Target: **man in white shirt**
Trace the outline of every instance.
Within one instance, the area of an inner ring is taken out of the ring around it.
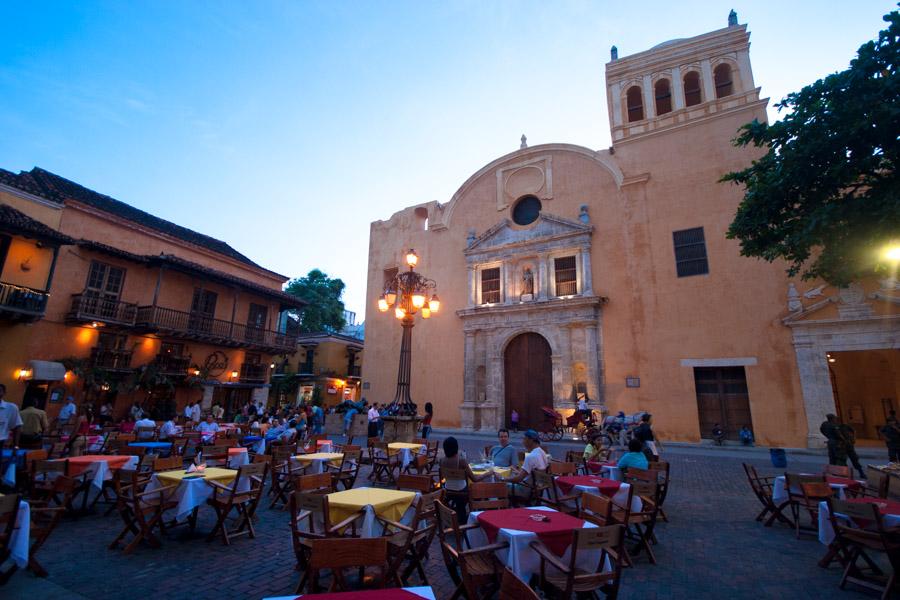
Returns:
[[[374,402],[369,408],[367,415],[368,417],[368,437],[378,437],[378,433],[379,423],[381,419],[380,414]]]
[[[77,412],[77,407],[72,396],[68,396],[66,399],[66,403],[59,413],[59,418],[60,422],[67,422],[75,416]]]
[[[192,403],[188,402],[185,406],[184,410],[183,411],[183,417],[187,420],[192,420]]]
[[[156,425],[155,421],[147,417],[143,417],[135,422],[135,430],[138,440],[148,440],[153,438],[153,431],[140,431],[141,428],[154,428],[155,430]]]
[[[6,391],[6,386],[0,383],[0,448],[8,445],[14,448],[18,448],[19,439],[19,435],[23,422],[19,413],[18,406],[4,400]]]
[[[214,421],[213,417],[210,413],[204,422],[200,423],[197,428],[201,433],[201,439],[206,443],[208,443],[215,439],[215,435],[219,430],[218,424]]]
[[[159,433],[159,440],[168,440],[173,438],[177,436],[177,429],[173,419],[169,418],[161,427]]]
[[[543,451],[538,433],[534,429],[530,429],[525,432],[523,442],[526,452],[525,458],[521,468],[516,467],[512,467],[512,476],[504,481],[515,484],[524,482],[531,474],[534,469],[545,470],[549,468],[549,456]],[[513,485],[513,493],[520,495],[526,495],[530,492],[529,488],[519,485]]]
[[[201,408],[199,402],[195,402],[191,408],[191,420],[199,424],[201,420]]]
[[[214,403],[211,409],[212,416],[216,419],[222,419],[224,416],[224,409],[218,403]]]

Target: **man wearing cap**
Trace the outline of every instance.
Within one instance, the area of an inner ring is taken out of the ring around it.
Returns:
[[[526,452],[525,458],[521,468],[513,466],[511,477],[505,479],[506,482],[516,484],[521,483],[527,479],[535,469],[544,470],[548,469],[549,465],[549,459],[546,453],[543,451],[538,433],[532,429],[528,429],[524,435],[523,442]],[[519,495],[528,495],[531,491],[523,486],[513,485],[513,492]]]
[[[60,412],[58,417],[60,422],[67,422],[75,416],[77,412],[77,407],[74,401],[74,397],[69,395],[66,399],[66,403]]]

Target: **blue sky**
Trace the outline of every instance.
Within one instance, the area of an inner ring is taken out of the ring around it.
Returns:
[[[446,201],[476,169],[517,147],[522,132],[532,144],[564,141],[602,149],[610,144],[603,73],[613,43],[624,56],[673,38],[688,37],[723,27],[731,7],[751,31],[751,59],[756,82],[773,101],[826,74],[846,67],[859,45],[877,34],[894,2],[867,0],[856,2],[524,2],[502,1],[394,2],[169,2],[6,2],[0,6],[0,167],[15,171],[40,166],[160,216],[224,240],[263,265],[293,278],[316,266],[347,282],[346,307],[364,313],[369,224],[409,205],[430,200]]]

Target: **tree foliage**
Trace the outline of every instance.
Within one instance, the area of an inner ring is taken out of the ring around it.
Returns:
[[[876,39],[861,46],[848,69],[828,76],[785,97],[776,107],[787,112],[783,119],[770,125],[755,120],[740,129],[735,145],[767,148],[766,154],[741,171],[729,173],[722,180],[744,185],[746,194],[726,235],[740,240],[742,255],[773,261],[781,258],[789,263],[788,273],[810,279],[818,277],[839,286],[879,270],[880,252],[890,241],[900,241],[900,198],[897,171],[900,129],[900,76],[897,71],[900,58],[900,13],[894,11],[884,17],[889,26]]]
[[[302,313],[296,316],[299,320],[299,332],[308,333],[320,331],[339,331],[345,326],[344,311],[344,305],[341,299],[345,286],[342,280],[338,278],[331,278],[319,269],[313,269],[306,276],[290,281],[285,289],[287,293],[294,295],[308,302],[307,306],[303,308]]]

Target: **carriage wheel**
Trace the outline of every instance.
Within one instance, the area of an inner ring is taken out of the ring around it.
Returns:
[[[553,433],[553,441],[558,441],[562,440],[564,435],[564,431],[563,427],[559,426],[560,427],[557,427]]]
[[[538,432],[539,438],[542,442],[552,441],[552,432],[542,430]]]

